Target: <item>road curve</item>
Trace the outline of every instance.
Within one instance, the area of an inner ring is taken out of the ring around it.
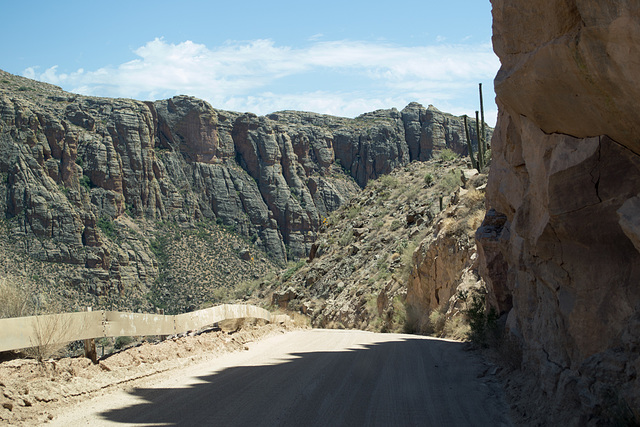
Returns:
[[[125,392],[118,392],[87,401],[56,417],[50,425],[67,427],[86,425],[248,426],[267,425],[296,426],[405,426],[410,425],[433,426],[511,426],[499,385],[484,374],[486,368],[476,354],[464,350],[464,344],[411,335],[370,333],[361,331],[329,330],[304,330],[271,337],[249,345],[249,351],[229,354],[205,363],[174,371],[152,382]]]

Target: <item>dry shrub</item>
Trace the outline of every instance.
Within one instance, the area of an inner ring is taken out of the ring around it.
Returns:
[[[286,310],[278,309],[272,312],[272,316],[277,315],[286,315],[290,319],[285,322],[285,326],[288,326],[296,328],[311,328],[311,318],[308,316],[298,311]]]
[[[477,210],[470,214],[468,218],[467,219],[467,228],[470,230],[476,230],[479,228],[483,221],[485,216],[485,211],[486,210],[482,209],[481,210]]]
[[[456,232],[463,228],[458,220],[452,217],[446,217],[441,220],[438,224],[439,234],[447,235],[448,234],[457,234]]]
[[[217,323],[217,326],[223,331],[229,333],[234,333],[241,330],[246,329],[250,329],[265,326],[268,322],[267,320],[260,318],[236,318],[234,319],[229,319],[223,320]]]
[[[446,307],[440,307],[440,308],[432,311],[429,316],[430,325],[434,336],[441,337],[443,336],[444,329],[447,322],[446,313]]]
[[[71,324],[70,318],[62,315],[43,315],[34,317],[33,330],[33,334],[31,340],[32,347],[26,350],[26,354],[34,358],[40,363],[49,358],[55,355],[66,346],[68,340],[66,340]]]
[[[470,328],[468,322],[460,315],[454,315],[446,320],[442,333],[442,337],[458,340],[464,340],[469,336]]]
[[[27,293],[23,291],[7,281],[4,277],[0,281],[0,318],[20,317],[28,315],[29,311],[29,299]]]

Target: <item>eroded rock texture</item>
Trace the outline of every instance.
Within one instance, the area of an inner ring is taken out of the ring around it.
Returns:
[[[537,372],[540,387],[549,398],[547,408],[550,419],[562,419],[561,413],[578,407],[584,415],[571,421],[573,425],[600,420],[640,419],[640,247],[638,219],[640,215],[640,111],[637,107],[640,89],[640,4],[631,1],[605,2],[593,0],[550,0],[539,2],[493,0],[494,48],[503,65],[494,83],[500,112],[492,144],[493,157],[487,192],[489,214],[477,234],[483,276],[487,281],[493,305],[508,316],[507,325],[525,346],[525,365]]]
[[[157,224],[173,224],[184,229],[206,222],[216,222],[250,239],[257,247],[279,262],[309,254],[322,220],[365,186],[367,182],[411,161],[431,158],[433,152],[447,147],[466,155],[461,119],[413,102],[401,112],[395,109],[374,111],[352,119],[286,110],[263,117],[219,110],[196,98],[181,96],[154,102],[86,97],[67,93],[56,87],[0,72],[0,190],[7,196],[0,199],[0,208],[9,222],[11,238],[23,243],[27,253],[42,261],[76,265],[84,270],[78,282],[99,280],[95,292],[147,285],[157,278],[159,261],[149,245]],[[115,238],[114,227],[128,227],[127,217],[141,223],[140,237]],[[472,124],[472,140],[477,140]]]

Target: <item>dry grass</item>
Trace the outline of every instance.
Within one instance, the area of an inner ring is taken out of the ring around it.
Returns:
[[[3,277],[0,281],[0,318],[22,317],[28,315],[29,311],[29,298],[27,293],[18,288],[9,282]]]
[[[439,337],[443,336],[443,332],[445,328],[446,320],[446,307],[442,307],[432,311],[429,315],[429,320],[433,335]]]
[[[465,340],[469,334],[470,330],[470,327],[467,321],[461,315],[457,315],[450,318],[445,322],[444,327],[442,333],[442,337],[459,340]]]
[[[26,350],[26,354],[34,358],[40,363],[50,358],[60,352],[66,345],[68,340],[64,339],[68,334],[70,326],[70,322],[67,318],[57,315],[45,315],[43,316],[35,316],[35,320],[33,326],[33,338],[30,339],[32,347]]]
[[[454,211],[440,221],[439,226],[440,231],[444,233],[459,236],[466,234],[471,236],[481,224],[485,214],[485,207],[484,203],[485,197],[484,193],[473,188],[463,195],[459,204]]]

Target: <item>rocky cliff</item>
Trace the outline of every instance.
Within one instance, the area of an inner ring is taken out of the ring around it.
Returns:
[[[539,397],[538,408],[528,414],[530,422],[564,421],[572,425],[639,422],[640,418],[640,256],[640,137],[640,110],[636,107],[640,94],[640,6],[635,2],[604,2],[593,0],[549,0],[538,2],[493,0],[494,48],[503,65],[494,82],[500,113],[492,144],[493,161],[487,191],[488,215],[477,233],[482,272],[490,291],[491,302],[506,316],[508,329],[523,342],[525,365],[539,378],[528,400]]]
[[[7,238],[36,260],[73,267],[74,273],[63,282],[95,295],[123,297],[129,289],[138,288],[141,293],[151,290],[158,295],[172,292],[157,288],[159,278],[164,279],[172,244],[182,235],[172,231],[173,240],[167,241],[167,230],[213,230],[219,226],[246,238],[248,242],[235,244],[249,267],[253,258],[247,251],[264,252],[278,263],[308,255],[323,219],[363,188],[367,182],[413,160],[426,160],[443,147],[466,154],[461,119],[412,102],[403,110],[381,110],[350,119],[287,110],[263,117],[215,109],[205,102],[185,95],[154,102],[86,97],[64,92],[60,88],[0,72],[0,190],[6,196],[0,199],[0,207],[6,219]],[[472,140],[477,138],[471,125]]]
[[[437,155],[435,159],[424,162],[413,162],[369,183],[362,192],[328,217],[319,231],[319,237],[313,246],[309,259],[292,266],[271,283],[264,283],[257,295],[282,308],[299,311],[309,316],[315,327],[354,328],[377,331],[416,331],[430,333],[436,332],[430,320],[430,313],[437,308],[446,311],[450,308],[458,314],[460,305],[449,304],[449,299],[461,289],[467,290],[472,287],[484,288],[478,277],[474,233],[484,214],[484,197],[483,186],[487,177],[470,168],[468,159],[444,159]],[[449,335],[464,338],[465,334],[462,328],[445,332]]]

